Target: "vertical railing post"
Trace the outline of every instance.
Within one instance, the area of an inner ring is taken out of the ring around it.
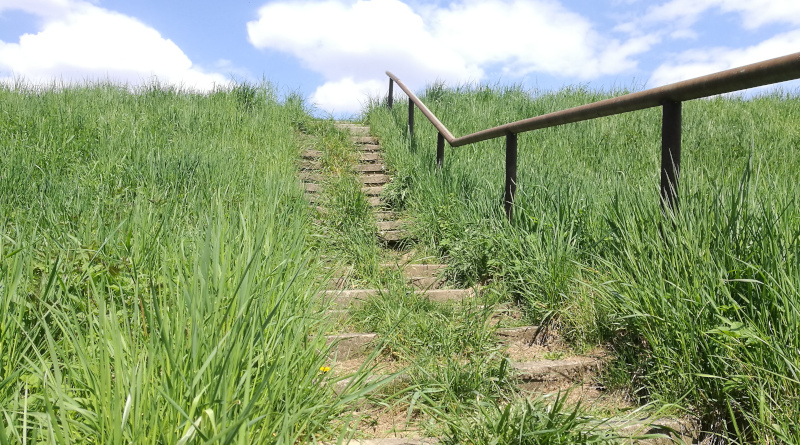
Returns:
[[[409,99],[408,104],[408,123],[409,137],[413,139],[414,125],[414,104],[410,97]]]
[[[506,138],[506,176],[505,181],[504,204],[505,212],[508,219],[511,219],[513,211],[513,203],[516,192],[517,170],[517,134],[513,133],[507,133]]]
[[[445,140],[443,135],[440,131],[437,138],[437,150],[436,161],[437,167],[441,168],[443,166],[444,152],[444,146]]]
[[[678,208],[678,187],[680,172],[682,102],[666,101],[662,105],[663,110],[662,119],[661,177],[660,192],[662,209],[668,208],[675,213]]]
[[[387,106],[388,110],[391,110],[393,105],[393,91],[394,81],[390,77],[389,82],[389,87],[387,101]]]

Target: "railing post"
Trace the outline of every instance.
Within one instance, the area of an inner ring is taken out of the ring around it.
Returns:
[[[660,192],[662,209],[668,208],[675,213],[678,208],[678,198],[677,194],[678,188],[680,169],[681,141],[682,102],[666,101],[662,105],[662,138],[661,161],[661,175]]]
[[[444,152],[444,144],[445,140],[443,134],[439,131],[437,139],[437,154],[436,161],[437,167],[441,168],[443,166]]]
[[[391,110],[393,105],[393,91],[394,81],[390,77],[389,82],[389,87],[387,101],[387,106],[388,110]]]
[[[513,133],[506,133],[506,176],[505,181],[504,204],[505,212],[508,219],[511,219],[513,211],[513,203],[516,192],[517,170],[517,134]]]
[[[414,103],[409,97],[408,106],[408,123],[409,137],[411,138],[413,137],[414,127]]]

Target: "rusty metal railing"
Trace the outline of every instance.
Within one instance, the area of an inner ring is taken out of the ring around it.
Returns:
[[[660,188],[661,206],[677,211],[678,202],[677,193],[680,169],[682,102],[800,78],[800,52],[793,54],[651,89],[506,124],[456,138],[452,134],[412,91],[390,72],[385,72],[389,78],[389,92],[387,103],[389,110],[393,105],[393,87],[395,82],[408,96],[408,133],[413,138],[414,126],[414,108],[418,108],[438,131],[436,164],[443,166],[445,140],[452,148],[505,136],[506,140],[506,178],[504,196],[504,205],[507,216],[511,218],[517,179],[517,135],[524,132],[661,106],[662,117],[661,178]]]

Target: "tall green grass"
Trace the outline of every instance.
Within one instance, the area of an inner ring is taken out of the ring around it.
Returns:
[[[665,219],[659,205],[660,110],[653,109],[527,133],[519,135],[518,193],[513,221],[505,221],[501,203],[504,177],[504,139],[497,139],[446,151],[443,169],[435,168],[436,130],[425,121],[418,122],[413,140],[408,139],[404,106],[388,111],[376,101],[365,112],[373,132],[381,137],[388,161],[404,179],[392,195],[404,197],[398,205],[417,221],[417,239],[440,250],[462,282],[494,281],[525,306],[531,321],[556,328],[579,348],[604,343],[618,357],[607,375],[608,385],[627,385],[632,396],[644,401],[677,402],[702,418],[705,429],[744,442],[800,442],[796,420],[800,415],[800,338],[798,332],[800,293],[800,194],[796,173],[800,167],[800,102],[794,94],[779,93],[747,99],[732,96],[684,103],[680,212]],[[517,87],[460,86],[451,89],[439,84],[428,87],[421,98],[456,136],[504,123],[624,94],[569,87],[556,92],[526,91]]]
[[[295,162],[300,149],[295,130],[310,119],[305,103],[294,93],[280,99],[273,86],[242,84],[203,95],[155,84],[135,93],[115,85],[98,84],[41,91],[20,85],[0,87],[0,336],[0,443],[160,443],[296,443],[338,435],[331,425],[358,393],[336,395],[320,368],[325,365],[326,349],[320,315],[313,301],[316,291],[308,237],[308,211],[297,182]]]

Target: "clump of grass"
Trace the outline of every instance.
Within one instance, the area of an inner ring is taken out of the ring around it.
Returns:
[[[800,441],[794,421],[800,409],[796,328],[800,281],[797,252],[800,191],[793,182],[800,164],[797,150],[800,134],[792,124],[800,106],[795,94],[774,94],[747,99],[732,97],[689,102],[684,105],[681,211],[672,219],[663,215],[658,198],[660,112],[654,109],[527,133],[519,136],[518,196],[512,221],[503,221],[502,204],[504,147],[502,138],[446,151],[444,168],[435,168],[436,129],[420,120],[412,140],[407,139],[405,112],[398,107],[390,112],[375,102],[365,110],[373,132],[382,138],[388,162],[402,175],[408,175],[403,204],[418,224],[418,240],[448,258],[462,283],[490,281],[526,306],[531,321],[556,326],[579,348],[601,343],[616,351],[632,392],[646,400],[680,403],[704,419],[704,428],[743,442]],[[463,135],[499,124],[596,101],[625,92],[567,88],[555,92],[525,91],[516,87],[461,86],[449,89],[438,85],[425,92],[422,99],[455,135]]]

